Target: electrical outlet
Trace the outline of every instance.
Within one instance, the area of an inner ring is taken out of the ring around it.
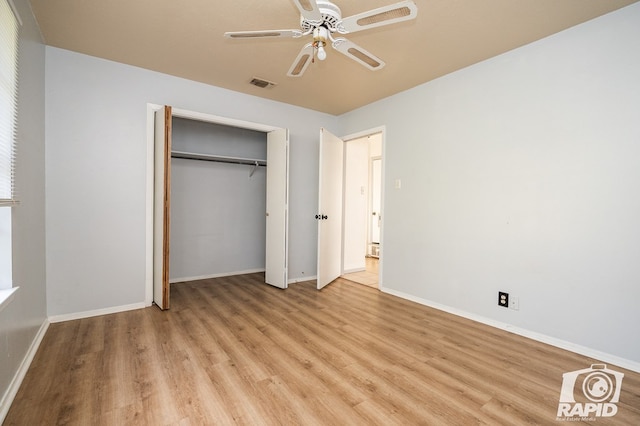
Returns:
[[[509,299],[509,308],[513,310],[519,310],[519,297],[515,296],[511,296]]]
[[[498,305],[504,307],[508,308],[510,306],[509,303],[509,294],[505,292],[499,292],[498,295]]]

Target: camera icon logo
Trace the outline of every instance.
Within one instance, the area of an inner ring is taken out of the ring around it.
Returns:
[[[594,364],[589,368],[564,373],[558,408],[558,417],[572,417],[576,416],[592,418],[594,416],[610,417],[616,414],[621,391],[624,374],[610,369],[604,364]]]

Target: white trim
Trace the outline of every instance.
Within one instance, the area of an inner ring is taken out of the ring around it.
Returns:
[[[154,153],[155,137],[154,139],[155,128],[154,124],[155,118],[155,112],[164,106],[147,102],[147,133],[146,137],[147,141],[146,208],[146,241],[145,245],[146,249],[145,281],[146,285],[145,292],[145,306],[150,306],[153,302],[153,270],[154,206]],[[172,117],[184,118],[194,120],[269,133],[276,130],[283,129],[288,130],[284,128],[241,120],[224,117],[172,107]]]
[[[384,135],[386,131],[386,125],[376,127],[366,130],[362,131],[348,135],[342,137],[343,141],[347,142],[351,140],[358,139],[368,136],[381,133]]]
[[[380,291],[452,314],[518,335],[562,349],[566,350],[624,368],[640,373],[640,363],[636,361],[631,360],[583,346],[547,335],[518,327],[454,308],[414,296],[401,292],[387,288],[380,287]]]
[[[89,311],[74,313],[58,315],[53,316],[49,317],[49,323],[55,323],[98,316],[134,310],[146,308],[148,306],[144,303],[136,303],[134,304],[117,306],[106,308]]]
[[[24,26],[23,25],[23,22],[17,8],[14,3],[13,0],[7,0],[7,2],[9,6],[12,10],[17,21],[20,27]]]
[[[265,272],[265,268],[259,269],[254,269],[242,271],[238,271],[222,273],[206,275],[189,277],[179,278],[170,279],[170,284],[193,281],[216,278],[239,275],[256,273]]]
[[[366,271],[366,267],[362,268],[362,267],[358,268],[354,268],[345,270],[343,270],[343,275],[346,274],[361,272]]]
[[[312,275],[314,276],[300,277],[296,278],[292,278],[288,280],[288,284],[293,284],[303,282],[312,281],[316,281],[317,279],[317,275]]]
[[[41,325],[12,380],[7,389],[0,402],[0,424],[3,423],[10,408],[20,387],[37,351],[48,328],[50,323],[46,318]]]
[[[154,229],[153,225],[154,215],[154,149],[155,141],[154,137],[155,127],[155,112],[163,108],[162,105],[147,103],[147,116],[146,169],[146,179],[145,214],[146,218],[145,225],[145,232],[146,236],[145,245],[145,302],[146,306],[151,306],[153,302],[153,245]]]
[[[282,129],[282,128],[264,124],[218,116],[210,114],[191,111],[172,107],[172,117],[176,117],[217,124],[262,132],[267,133],[277,130]]]
[[[10,303],[13,298],[14,298],[15,294],[20,287],[12,287],[14,288],[5,289],[1,289],[0,292],[0,312]]]
[[[380,232],[379,253],[378,257],[379,261],[378,266],[378,287],[381,291],[383,287],[383,279],[384,265],[382,253],[384,245],[385,209],[386,192],[384,183],[386,178],[386,138],[387,136],[386,125],[382,125],[377,127],[347,135],[342,137],[344,142],[351,140],[357,139],[376,134],[381,134],[381,155],[380,157],[382,161],[381,174],[381,180],[382,184],[381,191],[381,209],[380,213],[383,219],[382,219],[380,227]]]
[[[254,270],[242,271],[230,273],[217,274],[185,278],[175,279],[171,279],[170,282],[172,284],[187,281],[199,280],[203,279],[216,278],[220,277],[238,275],[252,273],[262,272],[266,271],[263,269],[258,269]],[[309,281],[317,280],[317,276],[316,275],[312,276],[293,278],[288,279],[287,283],[292,284]]]

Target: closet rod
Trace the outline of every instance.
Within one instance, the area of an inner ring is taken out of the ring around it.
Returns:
[[[266,160],[251,159],[247,158],[233,157],[223,156],[204,154],[200,154],[178,151],[171,151],[171,157],[174,158],[188,159],[197,160],[219,162],[238,164],[251,165],[256,167],[259,166],[266,166],[267,164]]]

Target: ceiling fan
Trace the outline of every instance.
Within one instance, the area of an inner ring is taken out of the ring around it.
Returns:
[[[309,35],[313,36],[313,41],[305,45],[299,53],[286,75],[293,77],[302,76],[308,66],[316,57],[320,60],[326,59],[325,47],[328,40],[333,48],[371,70],[378,70],[386,65],[382,60],[356,44],[343,37],[334,37],[335,33],[341,35],[417,18],[417,7],[413,1],[409,0],[382,7],[344,18],[342,17],[340,8],[328,0],[293,0],[301,14],[300,23],[301,29],[227,32],[223,36],[233,39],[264,38],[273,37],[278,38],[301,38]]]

